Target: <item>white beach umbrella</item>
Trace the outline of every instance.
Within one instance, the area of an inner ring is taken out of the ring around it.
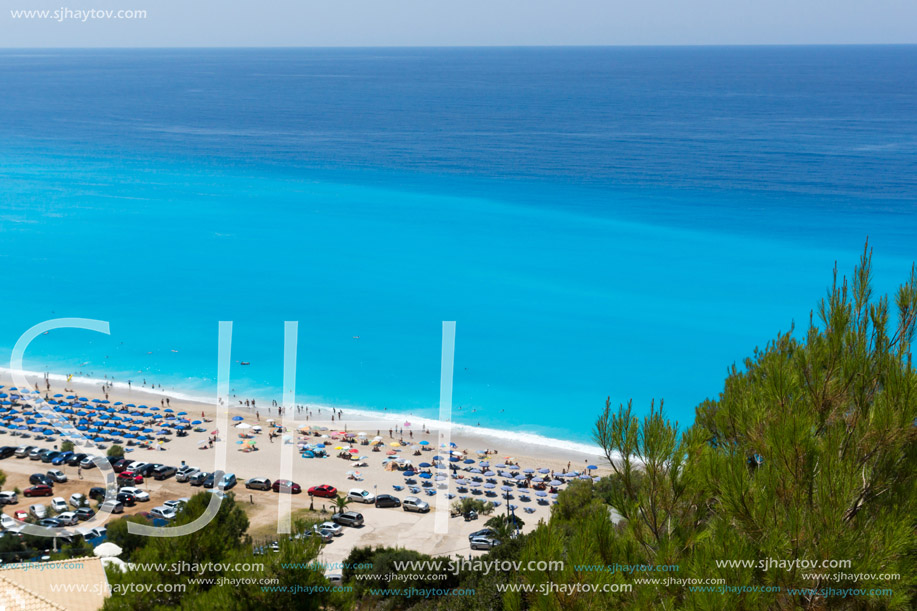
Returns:
[[[111,542],[105,542],[95,547],[93,551],[94,555],[98,557],[114,557],[119,556],[122,552],[122,548]]]
[[[237,424],[235,428],[240,429],[247,429],[251,428],[251,425],[243,422],[242,423]]]

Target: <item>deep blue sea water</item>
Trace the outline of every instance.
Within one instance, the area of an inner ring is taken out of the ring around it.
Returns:
[[[235,321],[234,360],[232,388],[263,399],[280,398],[283,320],[300,321],[298,383],[300,400],[432,415],[438,403],[441,321],[457,320],[455,402],[459,422],[584,442],[606,396],[647,409],[652,398],[664,398],[669,414],[687,424],[698,401],[719,394],[727,368],[795,322],[803,326],[829,284],[835,260],[842,272],[850,272],[868,236],[875,249],[876,290],[888,291],[905,278],[917,255],[917,47],[692,48],[0,51],[0,259],[6,291],[0,303],[0,360],[26,328],[51,317],[75,316],[109,320],[112,336],[62,330],[37,339],[26,356],[28,368],[151,381],[213,395],[218,320]]]

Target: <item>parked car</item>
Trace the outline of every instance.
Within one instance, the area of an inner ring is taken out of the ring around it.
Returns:
[[[0,494],[0,505],[14,504],[18,503],[18,494],[14,491],[2,491]]]
[[[24,445],[18,447],[14,454],[18,458],[23,458],[27,457],[32,450],[35,449],[35,446],[29,445]]]
[[[187,482],[190,477],[197,469],[189,465],[183,465],[176,470],[176,481],[181,482]]]
[[[472,550],[489,550],[501,544],[499,540],[487,537],[475,537],[470,540],[470,546]]]
[[[41,457],[41,461],[45,463],[52,463],[53,459],[60,455],[61,452],[57,451],[51,451],[44,453]]]
[[[56,518],[49,518],[45,518],[40,520],[38,524],[40,526],[48,528],[58,528],[64,525]]]
[[[341,525],[353,527],[358,527],[364,525],[364,520],[362,514],[348,511],[343,513],[335,514],[332,518],[333,522]]]
[[[59,470],[49,470],[46,475],[50,479],[54,482],[59,483],[66,482],[68,479],[66,474]]]
[[[122,487],[119,492],[131,494],[137,501],[141,502],[145,502],[150,500],[150,496],[147,492],[135,487]]]
[[[203,471],[199,471],[191,477],[189,482],[191,486],[202,486],[205,480],[209,477],[211,477],[210,473]]]
[[[271,487],[274,492],[280,493],[297,494],[302,492],[302,489],[300,485],[289,480],[275,480]]]
[[[167,520],[173,520],[176,516],[175,510],[169,507],[165,506],[158,506],[149,511],[152,518],[155,518]]]
[[[5,514],[0,514],[0,525],[4,530],[8,530],[16,528],[20,526],[13,517]]]
[[[22,521],[26,520],[29,516],[29,515],[26,511],[22,510],[17,510],[13,512],[13,517],[18,520]]]
[[[52,479],[45,474],[40,473],[36,473],[31,475],[29,479],[29,483],[33,485],[44,485],[52,487],[54,483]]]
[[[116,480],[119,485],[124,485],[141,484],[144,480],[143,476],[136,472],[132,471],[124,471],[118,475]]]
[[[317,525],[313,527],[313,535],[321,538],[322,542],[327,544],[332,542],[334,537],[333,533],[325,529],[319,528]]]
[[[85,521],[90,519],[95,515],[95,511],[88,507],[79,507],[74,513],[79,521]]]
[[[469,541],[475,538],[485,537],[486,538],[492,538],[496,533],[495,529],[489,528],[485,528],[471,533],[468,537]]]
[[[38,447],[37,446],[33,446],[28,455],[29,460],[40,460],[41,453],[48,451],[47,449]]]
[[[236,485],[237,481],[236,476],[232,473],[225,473],[222,478],[218,487],[223,490],[228,490],[232,488]]]
[[[308,495],[313,496],[328,498],[336,498],[337,494],[337,490],[334,486],[326,485],[317,485],[319,486],[314,486],[308,489]],[[276,492],[277,481],[274,485]]]
[[[83,469],[91,469],[96,467],[95,461],[97,457],[92,455],[87,455],[80,461],[79,466]]]
[[[67,463],[70,466],[75,467],[80,466],[81,462],[88,456],[84,453],[74,453],[69,459]]]
[[[112,462],[112,467],[115,473],[120,473],[126,470],[128,467],[128,465],[133,461],[123,458],[123,457],[113,463]]]
[[[85,495],[81,493],[75,493],[70,496],[69,502],[71,506],[75,508],[79,508],[88,503]]]
[[[392,495],[387,494],[383,494],[377,496],[375,500],[375,506],[380,508],[385,507],[401,507],[401,502],[399,498]]]
[[[52,459],[51,464],[57,466],[67,464],[70,459],[74,454],[72,451],[60,452],[56,457]]]
[[[40,504],[32,504],[29,509],[29,513],[36,518],[41,519],[47,517],[47,511],[45,506]]]
[[[115,514],[119,514],[124,512],[124,505],[120,502],[116,500],[106,500],[100,507],[100,511],[108,511]]]
[[[54,497],[51,502],[51,506],[52,510],[58,513],[64,512],[68,510],[68,505],[63,497]]]
[[[203,488],[209,489],[214,487],[215,473],[210,473],[204,480],[202,483]]]
[[[176,474],[177,470],[174,466],[162,465],[153,470],[153,477],[157,480],[164,480]]]
[[[16,447],[12,446],[3,446],[0,450],[0,459],[5,459],[10,457],[14,455],[16,451]]]
[[[80,521],[76,513],[67,511],[59,514],[55,517],[62,525],[67,526],[75,525]]]
[[[149,477],[153,476],[154,471],[165,465],[159,464],[145,463],[141,463],[143,466],[133,465],[131,466],[131,470],[139,473],[145,477]]]
[[[50,486],[44,485],[36,485],[29,488],[26,488],[23,493],[25,497],[44,496],[53,496],[53,490]]]
[[[120,492],[116,495],[115,499],[126,507],[131,507],[135,505],[137,501],[134,495],[124,492]]]
[[[371,504],[375,502],[375,495],[365,490],[361,489],[351,489],[348,493],[347,498],[353,501]]]
[[[402,505],[404,511],[417,512],[424,513],[430,511],[430,505],[416,497],[410,496],[412,497],[407,497],[403,500]]]
[[[174,500],[169,500],[164,502],[163,505],[167,507],[172,508],[177,513],[188,503],[190,499],[186,497],[180,499]]]
[[[88,495],[90,499],[101,501],[105,499],[106,495],[106,489],[103,487],[92,487],[90,490]]]
[[[245,486],[246,488],[250,489],[267,490],[271,490],[272,483],[270,479],[261,477],[255,477],[257,478],[252,478],[246,481]]]
[[[331,532],[334,536],[339,536],[343,535],[343,528],[339,525],[331,521],[326,521],[322,523],[317,525],[318,528],[327,530]]]

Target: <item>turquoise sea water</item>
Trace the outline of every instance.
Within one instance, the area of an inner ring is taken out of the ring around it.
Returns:
[[[664,398],[669,414],[688,423],[699,400],[718,394],[727,368],[794,322],[803,326],[828,285],[835,260],[842,272],[850,272],[868,235],[875,252],[877,290],[888,291],[905,278],[916,255],[917,51],[912,47],[819,48],[136,51],[0,52],[0,255],[7,289],[0,305],[0,360],[27,327],[50,318],[77,316],[111,321],[111,336],[60,330],[36,340],[27,356],[27,368],[160,382],[199,394],[214,394],[217,320],[234,320],[233,360],[233,387],[241,394],[280,399],[283,320],[300,321],[298,381],[300,400],[434,416],[438,400],[441,321],[456,320],[455,420],[583,442],[606,397],[648,408],[651,398]]]

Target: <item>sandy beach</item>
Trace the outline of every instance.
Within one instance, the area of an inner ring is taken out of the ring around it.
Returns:
[[[311,498],[304,492],[313,485],[329,484],[343,493],[359,487],[375,494],[393,494],[401,499],[414,494],[432,505],[428,514],[409,513],[396,508],[377,508],[372,505],[354,503],[348,508],[364,514],[365,527],[347,530],[324,548],[321,560],[334,563],[343,560],[354,545],[385,545],[400,546],[431,554],[470,554],[467,534],[483,527],[486,516],[473,521],[448,516],[451,502],[443,495],[469,496],[502,503],[494,513],[507,513],[501,477],[485,478],[497,482],[490,495],[458,492],[459,480],[449,477],[437,483],[435,497],[393,488],[406,485],[403,472],[383,468],[385,458],[410,460],[415,467],[424,462],[433,463],[433,456],[449,456],[440,444],[448,440],[455,451],[464,453],[461,461],[445,463],[468,481],[475,475],[467,472],[485,458],[492,464],[511,462],[515,473],[531,469],[560,473],[596,465],[593,475],[607,473],[598,451],[589,454],[558,446],[524,444],[517,439],[502,439],[493,430],[479,436],[467,430],[438,430],[428,421],[403,422],[381,414],[370,419],[365,412],[334,411],[327,407],[307,406],[287,412],[288,430],[270,439],[271,425],[282,423],[277,405],[245,405],[245,400],[233,396],[224,423],[217,417],[216,402],[197,401],[165,388],[105,386],[103,382],[33,374],[25,374],[31,391],[38,387],[42,398],[61,394],[158,408],[162,414],[166,409],[202,423],[185,437],[170,436],[147,447],[129,445],[128,458],[177,466],[183,462],[211,472],[225,450],[226,471],[235,474],[240,482],[233,491],[250,516],[252,533],[265,542],[276,536],[278,520],[288,513],[281,507],[281,494],[245,489],[244,481],[255,476],[279,479],[285,459],[290,466],[291,479],[302,486],[304,493],[291,496],[290,510],[299,516],[312,505],[315,511],[331,510],[330,500]],[[127,513],[146,511],[164,501],[189,496],[201,490],[172,478],[160,482],[148,477],[140,487],[149,492],[151,500],[127,509]],[[515,513],[525,521],[525,532],[550,515],[550,499],[536,497],[533,490],[513,490],[508,502],[516,506]],[[48,471],[50,464],[12,457],[0,462],[0,468],[9,475],[4,489],[27,488],[29,474]],[[99,469],[84,470],[80,481],[76,467],[61,467],[70,480],[55,487],[54,496],[68,497],[74,492],[86,493],[90,487],[104,485]],[[0,445],[54,447],[61,441],[34,441],[0,427]],[[329,456],[322,458],[302,458],[299,444],[325,442]],[[49,499],[27,499],[20,494],[18,504],[5,507],[6,514]],[[14,384],[9,371],[0,375],[4,391]],[[106,448],[81,447],[80,451],[104,456]],[[334,432],[361,434],[350,443]],[[360,473],[359,481],[348,478],[352,470]],[[214,437],[220,440],[211,447],[207,440]],[[369,443],[378,436],[377,451]],[[358,460],[343,459],[337,455],[356,456]],[[436,528],[437,513],[445,515]],[[527,503],[519,499],[524,494],[531,496]],[[328,429],[308,431],[304,426]]]

